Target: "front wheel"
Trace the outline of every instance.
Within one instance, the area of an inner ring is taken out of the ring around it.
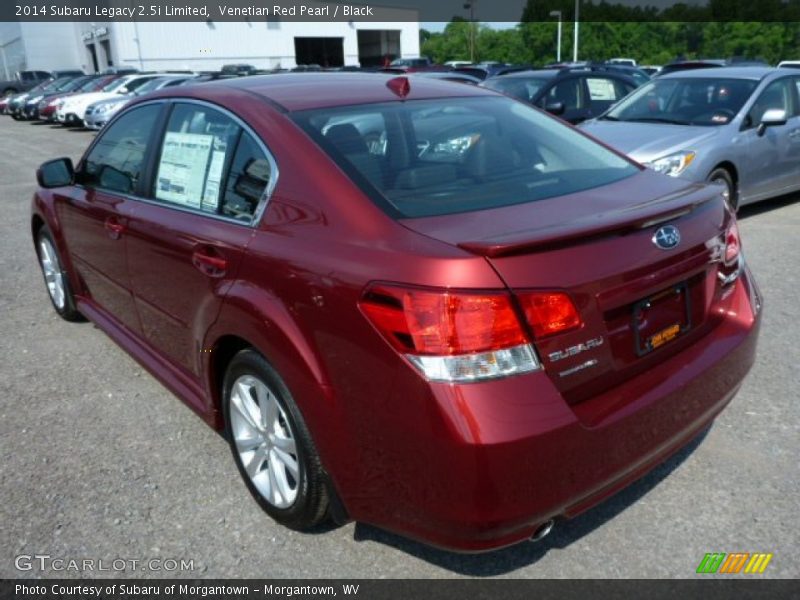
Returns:
[[[707,179],[708,183],[715,183],[724,185],[723,196],[727,204],[735,214],[738,208],[738,194],[732,177],[726,169],[722,168],[717,168],[710,173]]]
[[[39,231],[36,237],[36,246],[37,254],[52,305],[58,314],[67,321],[84,321],[83,317],[77,310],[70,286],[67,274],[63,267],[51,234],[47,227],[43,226]]]
[[[290,528],[301,530],[309,529],[325,520],[328,506],[328,496],[323,470],[312,439],[287,387],[278,374],[261,355],[250,348],[236,354],[227,370],[223,385],[223,407],[227,436],[236,465],[249,490],[262,509],[280,523]]]

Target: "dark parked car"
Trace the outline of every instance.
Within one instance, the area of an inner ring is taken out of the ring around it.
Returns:
[[[229,440],[234,462],[256,501],[279,522],[296,529],[310,528],[328,517],[361,520],[444,547],[477,552],[545,536],[555,520],[579,514],[644,474],[701,433],[734,396],[755,358],[761,298],[742,254],[737,224],[717,188],[657,175],[531,106],[478,86],[371,74],[330,73],[258,76],[162,90],[132,101],[102,130],[74,169],[68,158],[42,164],[32,205],[31,231],[52,304],[65,320],[90,319]],[[367,142],[358,126],[377,126],[379,136]]]
[[[399,58],[392,60],[388,66],[392,68],[422,68],[434,66],[433,61],[427,57],[422,57],[420,58]]]
[[[476,85],[480,83],[482,79],[465,73],[461,73],[454,70],[449,71],[418,71],[411,74],[412,77],[420,77],[444,80],[462,83],[467,83]]]
[[[46,106],[56,96],[61,97],[65,96],[71,92],[84,91],[90,91],[94,89],[98,89],[116,77],[116,75],[90,75],[84,76],[67,78],[56,80],[57,85],[49,85],[36,94],[30,92],[20,113],[21,118],[31,120],[40,118],[40,109]],[[80,81],[82,85],[78,85]]]
[[[582,68],[560,68],[518,71],[487,79],[480,85],[493,90],[499,91],[554,114],[571,123],[576,124],[601,114],[613,104],[637,87],[636,82],[627,76],[605,71],[598,71]]]
[[[121,76],[114,74],[96,74],[81,77],[71,80],[67,85],[55,92],[46,94],[39,102],[35,111],[35,118],[46,121],[56,121],[56,112],[58,105],[69,97],[76,94],[97,91],[108,84]]]
[[[247,76],[255,74],[258,70],[255,66],[248,64],[226,64],[221,69],[221,74],[240,76]]]
[[[3,96],[9,96],[32,89],[40,84],[53,78],[51,72],[43,71],[28,70],[16,72],[13,78],[9,80],[0,80],[0,94]]]
[[[57,79],[46,80],[28,91],[6,97],[7,101],[6,112],[11,115],[14,119],[19,120],[28,118],[25,110],[28,103],[32,98],[39,97],[65,91],[78,82],[89,76],[65,76]]]
[[[27,91],[14,94],[3,97],[5,104],[4,113],[10,115],[17,120],[22,119],[21,111],[30,95],[38,93],[42,90],[50,88],[53,84],[53,80],[47,80],[40,83]]]
[[[534,69],[532,65],[514,65],[502,63],[482,63],[477,65],[472,65],[454,68],[452,72],[455,73],[470,75],[481,80],[500,75],[512,72]]]

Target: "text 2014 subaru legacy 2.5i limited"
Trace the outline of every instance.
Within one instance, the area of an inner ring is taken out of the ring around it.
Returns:
[[[492,91],[434,80],[367,74],[277,74],[166,90],[132,102],[107,125],[74,169],[68,158],[45,163],[37,173],[40,188],[33,199],[32,234],[51,300],[64,319],[91,319],[212,426],[225,431],[238,469],[257,502],[280,523],[303,530],[329,517],[367,522],[446,548],[478,552],[542,536],[557,519],[577,515],[637,478],[702,432],[733,397],[754,360],[762,299],[743,258],[736,222],[717,187],[664,177],[641,167],[545,113]]]

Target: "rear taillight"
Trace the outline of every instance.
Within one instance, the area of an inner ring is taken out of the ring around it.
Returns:
[[[737,259],[741,251],[741,244],[738,226],[735,220],[733,220],[725,234],[725,256],[724,261],[726,264],[730,264]]]
[[[744,259],[742,253],[740,236],[737,223],[734,217],[731,221],[723,237],[724,245],[724,258],[717,275],[720,282],[723,287],[727,286],[735,282],[741,274],[744,266]]]
[[[515,312],[510,295],[503,292],[473,293],[411,288],[389,285],[374,285],[367,291],[360,304],[364,313],[391,345],[410,360],[427,378],[438,381],[463,382],[495,378],[532,371],[539,368],[539,363]]]
[[[532,292],[519,294],[519,299],[527,321],[533,331],[535,338],[538,339],[577,328],[582,325],[582,321],[574,304],[569,296],[562,292]]]

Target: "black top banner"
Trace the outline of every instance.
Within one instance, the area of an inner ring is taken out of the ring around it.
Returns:
[[[800,22],[800,0],[713,0],[689,2],[618,0],[490,0],[378,0],[374,3],[362,0],[342,1],[281,0],[4,0],[0,5],[0,21],[85,21],[90,22],[127,21],[256,21],[260,20],[318,22],[449,22],[453,20],[464,20],[490,22],[537,22],[552,21],[554,13],[559,13],[564,20],[575,20],[576,11],[580,22],[655,21],[680,22],[747,21]]]

